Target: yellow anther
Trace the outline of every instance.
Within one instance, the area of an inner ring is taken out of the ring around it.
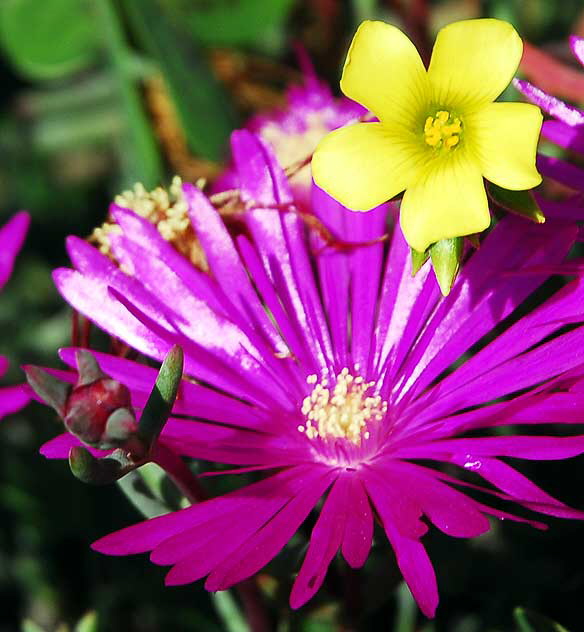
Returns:
[[[361,376],[353,376],[346,367],[335,376],[334,387],[326,388],[328,381],[325,377],[318,384],[314,375],[307,376],[307,383],[314,386],[312,392],[303,401],[301,408],[302,413],[305,417],[305,424],[297,426],[298,431],[306,434],[309,439],[321,438],[326,439],[344,438],[359,446],[362,439],[368,439],[370,434],[367,428],[367,423],[380,421],[387,411],[387,403],[378,395],[368,394],[375,382],[365,382]]]
[[[449,150],[454,147],[459,143],[462,130],[462,123],[459,117],[452,117],[450,112],[441,110],[436,112],[434,117],[430,116],[426,118],[424,125],[425,142],[430,146],[434,148],[439,148],[443,147]]]

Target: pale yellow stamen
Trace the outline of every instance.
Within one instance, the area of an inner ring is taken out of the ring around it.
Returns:
[[[148,220],[156,226],[161,236],[199,267],[205,269],[207,265],[203,252],[195,236],[188,214],[188,206],[182,191],[182,181],[180,177],[175,176],[168,191],[160,186],[150,192],[140,183],[135,184],[132,190],[128,190],[116,196],[114,201],[118,206],[129,209]],[[101,252],[112,258],[111,247],[109,236],[113,234],[121,234],[121,229],[111,219],[95,229],[89,238],[90,242],[95,243]]]
[[[441,110],[437,112],[434,117],[428,116],[425,122],[424,129],[425,140],[428,145],[434,148],[442,148],[451,149],[459,143],[462,130],[462,123],[458,117],[453,117],[450,112]]]
[[[344,438],[357,445],[371,436],[366,426],[370,422],[380,421],[387,411],[387,403],[378,395],[368,394],[375,382],[365,382],[362,377],[350,374],[348,368],[344,368],[334,379],[334,387],[330,389],[328,379],[324,378],[317,382],[317,375],[307,376],[307,383],[314,386],[312,393],[303,400],[301,411],[305,418],[305,425],[298,425],[298,431],[305,433],[309,439],[321,438],[326,439]]]

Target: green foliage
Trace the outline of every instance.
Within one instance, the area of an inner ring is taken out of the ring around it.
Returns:
[[[54,79],[62,77],[86,67],[94,61],[98,47],[98,42],[95,36],[94,19],[91,12],[92,3],[81,0],[3,0],[0,4],[0,42],[13,63],[22,73],[32,79]]]
[[[519,629],[519,632],[568,632],[568,630],[558,623],[554,622],[546,617],[531,611],[527,609],[518,607],[514,612],[514,617]]]
[[[258,47],[270,45],[270,39],[275,39],[283,27],[296,0],[166,0],[165,4],[177,10],[183,17],[198,42],[208,46],[245,46]]]
[[[123,0],[130,21],[143,43],[162,73],[175,107],[188,144],[193,151],[208,159],[217,160],[221,159],[225,151],[229,135],[234,126],[235,118],[229,100],[211,73],[195,42],[187,33],[172,22],[160,9],[155,0]]]

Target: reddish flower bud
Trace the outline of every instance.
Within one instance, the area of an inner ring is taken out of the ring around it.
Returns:
[[[106,431],[106,425],[110,416],[119,409],[125,409],[130,417],[131,405],[130,392],[126,386],[108,377],[103,377],[89,384],[74,387],[65,404],[64,423],[69,431],[74,434],[85,443],[94,446],[102,445],[109,443]],[[138,426],[134,421],[134,428],[128,427],[128,435]]]

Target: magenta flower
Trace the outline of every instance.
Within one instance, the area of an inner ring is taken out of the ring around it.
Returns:
[[[350,123],[354,123],[366,114],[367,110],[359,104],[345,97],[335,98],[327,84],[319,80],[306,53],[300,49],[298,53],[303,75],[303,84],[290,86],[286,94],[286,103],[284,107],[259,114],[251,118],[246,125],[247,129],[260,137],[269,144],[280,164],[285,168],[291,167],[307,161],[290,179],[290,186],[296,201],[305,211],[310,207],[311,175],[310,158],[318,143],[331,131]],[[213,190],[218,191],[237,187],[237,174],[233,169],[229,169],[219,178]]]
[[[28,213],[21,211],[13,216],[9,221],[0,228],[0,291],[11,277],[15,259],[22,246],[30,221]],[[30,399],[28,388],[25,384],[0,388],[0,419],[21,409]],[[6,357],[0,355],[0,378],[6,373],[9,363]]]
[[[523,80],[514,80],[515,87],[523,93],[530,101],[537,105],[553,119],[544,122],[542,129],[542,136],[566,150],[570,150],[584,156],[584,111],[566,103]],[[581,218],[584,206],[584,170],[561,159],[539,154],[537,158],[537,167],[543,174],[563,184],[578,193],[570,199],[569,204],[565,205],[547,201],[538,196],[538,201],[542,202],[544,209],[549,208],[556,211],[556,217],[560,211],[566,217],[571,215],[577,219]],[[578,61],[584,65],[584,39],[573,35],[570,39],[571,48]]]
[[[328,245],[307,229],[291,206],[292,196],[286,177],[267,147],[247,131],[233,133],[232,148],[240,185],[247,233],[232,239],[215,209],[195,186],[184,185],[190,216],[209,263],[209,276],[194,268],[168,244],[148,221],[121,207],[111,210],[123,233],[112,237],[112,250],[127,274],[83,240],[71,237],[67,246],[76,269],[57,269],[54,280],[66,300],[102,328],[158,361],[177,343],[185,350],[185,373],[201,382],[183,381],[173,414],[163,432],[160,440],[181,455],[236,466],[236,472],[265,471],[264,479],[215,499],[123,529],[94,543],[95,550],[117,556],[150,551],[153,563],[172,566],[165,583],[184,584],[205,577],[208,591],[224,590],[261,570],[287,543],[320,501],[324,499],[289,601],[297,609],[316,593],[338,551],[354,569],[363,566],[371,549],[374,522],[379,520],[394,550],[400,570],[425,615],[433,616],[438,602],[436,575],[421,539],[431,524],[452,537],[472,538],[489,530],[489,517],[542,524],[488,504],[490,498],[556,517],[582,519],[584,515],[549,495],[506,462],[506,458],[548,460],[569,458],[584,452],[584,435],[555,437],[531,433],[534,424],[584,423],[584,329],[581,325],[584,283],[575,279],[524,316],[515,311],[565,259],[578,234],[577,226],[550,218],[545,225],[532,225],[510,216],[501,221],[466,262],[449,296],[442,297],[427,265],[412,278],[408,244],[397,226],[389,244],[380,239],[386,231],[387,205],[365,214],[350,213],[317,188],[313,190],[312,211],[339,239]],[[129,360],[96,353],[102,369],[131,388],[134,406],[142,406],[156,372]],[[65,457],[75,438],[57,438],[43,448],[48,457]],[[73,350],[65,350],[62,357],[74,367]],[[449,475],[439,469],[440,464],[449,464]]]

